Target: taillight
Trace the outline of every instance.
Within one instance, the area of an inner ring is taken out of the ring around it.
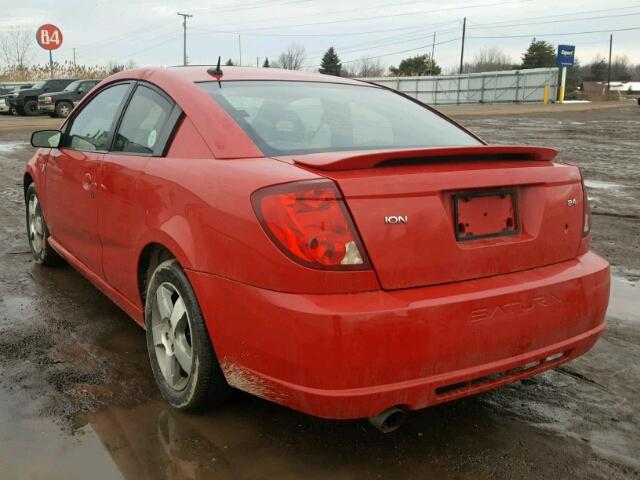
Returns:
[[[584,182],[584,177],[582,177],[582,183],[583,203],[584,207],[583,210],[583,223],[582,236],[586,237],[590,232],[592,224],[592,214],[590,204],[588,197],[586,188]]]
[[[340,193],[329,179],[297,182],[269,187],[256,191],[252,196],[252,202],[258,218],[264,229],[278,247],[293,260],[313,268],[330,269],[366,269],[370,267],[360,239]]]

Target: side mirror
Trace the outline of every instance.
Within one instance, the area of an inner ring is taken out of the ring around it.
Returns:
[[[31,142],[32,146],[39,148],[59,148],[62,138],[62,132],[58,130],[42,130],[33,132],[31,138]]]
[[[81,88],[80,87],[77,91],[78,94],[83,94],[84,92],[85,91]]]

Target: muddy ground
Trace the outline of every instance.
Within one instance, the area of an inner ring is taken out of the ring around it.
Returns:
[[[384,436],[362,421],[335,422],[316,419],[241,393],[225,408],[202,415],[184,415],[165,407],[154,387],[142,330],[71,268],[43,269],[31,263],[24,228],[24,211],[21,186],[23,164],[33,151],[27,144],[30,130],[57,124],[49,119],[29,120],[0,116],[0,479],[188,479],[217,478],[339,479],[414,478],[463,479],[564,478],[617,479],[640,478],[640,384],[640,135],[640,109],[631,107],[588,111],[523,112],[513,115],[451,110],[458,120],[491,142],[506,143],[526,142],[558,147],[562,159],[582,166],[594,206],[593,248],[616,266],[608,330],[591,352],[576,361],[526,381],[474,397],[409,414],[408,422],[396,433]]]

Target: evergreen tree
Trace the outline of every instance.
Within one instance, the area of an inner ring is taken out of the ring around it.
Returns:
[[[270,59],[266,58],[265,59],[262,66],[264,68],[270,68],[269,60]]]
[[[545,41],[538,41],[534,38],[527,50],[522,56],[522,62],[521,69],[546,68],[556,66],[556,51],[553,45]]]
[[[583,80],[582,73],[582,68],[577,57],[574,61],[574,66],[567,68],[566,88],[565,95],[565,99],[575,99],[577,92],[578,88],[582,85]]]
[[[323,57],[321,62],[321,66],[319,70],[320,73],[324,74],[337,76],[341,76],[342,70],[342,65],[338,56],[333,47],[330,47],[325,53]]]
[[[390,71],[393,75],[402,76],[418,76],[439,75],[441,72],[441,67],[432,59],[430,54],[426,54],[404,59],[400,62],[399,67],[390,67]]]
[[[234,66],[234,64],[231,58],[229,58],[225,64],[227,66]]]
[[[607,61],[602,57],[595,57],[589,68],[593,80],[599,82],[604,81],[607,75],[608,67]]]

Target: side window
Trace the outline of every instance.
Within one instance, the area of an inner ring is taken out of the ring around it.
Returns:
[[[68,132],[65,144],[68,148],[84,151],[101,151],[106,150],[117,112],[129,88],[129,84],[119,84],[105,89],[92,98],[73,120],[71,127]]]
[[[152,155],[164,146],[167,122],[173,109],[174,104],[162,95],[152,89],[139,84],[128,105],[117,133],[115,143],[111,151],[133,153],[143,155]]]

